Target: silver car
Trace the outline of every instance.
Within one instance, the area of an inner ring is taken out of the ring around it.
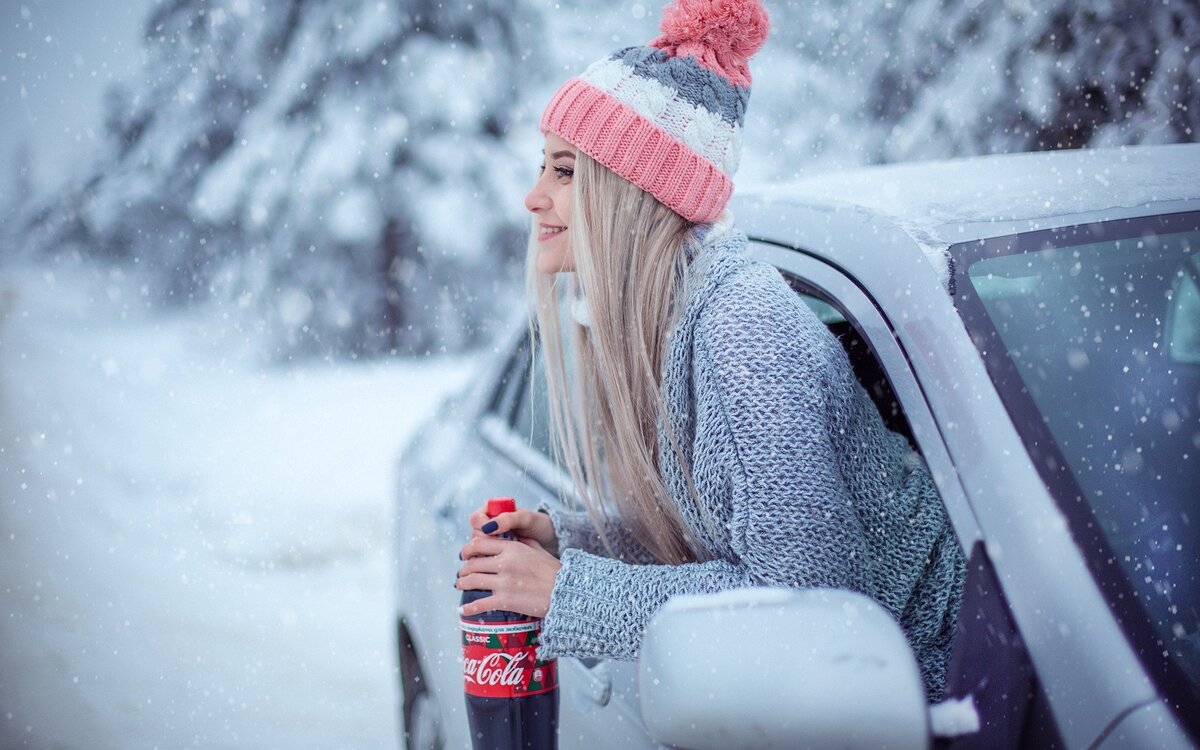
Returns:
[[[970,566],[945,703],[928,708],[897,625],[848,592],[757,591],[673,600],[649,626],[641,663],[561,658],[561,748],[842,746],[1037,748],[1195,747],[1200,730],[1200,144],[997,156],[873,168],[742,190],[731,206],[755,256],[773,264],[836,335],[890,428],[909,437],[931,470]],[[511,495],[527,508],[572,494],[566,479],[551,460],[541,373],[531,366],[524,317],[518,314],[488,367],[417,435],[399,460],[396,627],[407,748],[468,748],[454,582],[468,513],[489,496]],[[724,643],[719,655],[661,643],[703,644]]]

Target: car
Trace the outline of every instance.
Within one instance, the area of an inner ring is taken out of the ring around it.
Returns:
[[[872,167],[738,190],[730,206],[754,256],[772,264],[840,340],[889,427],[907,437],[929,467],[969,566],[944,704],[927,707],[896,624],[850,592],[742,591],[669,602],[649,626],[640,664],[599,659],[560,658],[560,747],[764,746],[872,746],[890,735],[892,747],[1195,747],[1200,735],[1200,232],[1200,144],[999,155]],[[492,495],[514,496],[526,508],[572,496],[569,480],[550,457],[544,386],[521,311],[482,372],[417,434],[399,459],[396,536],[396,635],[405,740],[409,748],[468,747],[454,581],[469,512]],[[847,665],[865,654],[892,670],[856,676],[808,657],[836,651]],[[653,645],[679,638],[725,638],[722,659]],[[704,695],[730,698],[717,711]],[[785,627],[768,613],[789,612]],[[844,623],[828,632],[831,611]]]

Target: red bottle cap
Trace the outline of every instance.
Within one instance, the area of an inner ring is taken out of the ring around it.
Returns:
[[[516,510],[516,503],[514,498],[508,497],[502,497],[498,498],[489,498],[486,505],[486,515],[489,517],[494,517],[502,513],[513,512]]]

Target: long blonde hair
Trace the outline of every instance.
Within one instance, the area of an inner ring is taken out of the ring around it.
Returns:
[[[552,442],[556,460],[568,469],[573,485],[611,555],[613,550],[606,534],[607,498],[628,530],[661,563],[679,563],[701,559],[702,548],[682,518],[660,473],[656,426],[661,422],[680,461],[691,493],[696,491],[660,394],[662,370],[670,333],[682,309],[686,266],[683,238],[692,224],[652,196],[579,151],[575,158],[570,238],[575,268],[565,294],[574,298],[577,284],[585,297],[590,324],[586,328],[572,320],[565,331],[560,315],[560,276],[536,271],[536,237],[531,237],[525,282],[531,306],[531,330],[544,355]],[[566,334],[572,337],[571,355],[566,353]],[[568,371],[567,356],[574,357],[573,374]]]

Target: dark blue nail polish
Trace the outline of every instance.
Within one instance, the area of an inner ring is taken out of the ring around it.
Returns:
[[[498,522],[494,521],[490,521],[483,525],[481,529],[482,533],[489,534],[497,530],[498,526]]]

